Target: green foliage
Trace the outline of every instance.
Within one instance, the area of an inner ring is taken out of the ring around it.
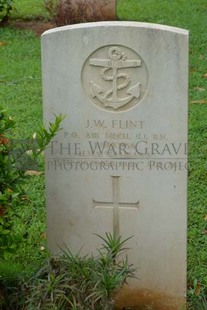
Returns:
[[[117,254],[120,254],[121,252],[126,250],[128,248],[123,247],[124,245],[131,237],[129,237],[126,239],[122,240],[121,236],[119,236],[115,237],[115,236],[107,232],[105,237],[95,234],[96,235],[103,241],[102,247],[100,251],[100,254],[102,254],[102,250],[104,250],[110,253],[111,257],[114,259],[118,258],[117,257]]]
[[[49,264],[42,268],[39,273],[28,282],[25,288],[27,295],[25,303],[29,309],[51,309],[106,310],[112,310],[114,305],[114,299],[115,295],[120,289],[129,277],[133,277],[135,271],[133,267],[128,264],[127,257],[121,259],[120,255],[124,250],[125,243],[128,239],[122,240],[122,238],[113,236],[107,232],[106,237],[101,237],[103,243],[103,247],[98,249],[99,257],[87,256],[81,256],[80,253],[74,255],[69,249],[63,250],[62,256],[50,259]]]
[[[13,5],[14,1],[12,0],[0,0],[0,24],[6,22],[8,20],[8,16],[9,16],[13,7]]]
[[[9,152],[12,148],[6,135],[7,133],[14,125],[12,118],[7,116],[4,109],[0,107],[0,163],[0,258],[4,257],[6,259],[12,254],[16,247],[14,236],[12,233],[12,229],[11,218],[15,215],[14,208],[19,200],[22,200],[19,198],[21,190],[18,186],[18,182],[16,182],[17,176],[17,172],[10,169],[9,160]],[[21,171],[20,173],[19,172],[19,182],[22,178]]]
[[[49,125],[47,130],[43,125],[33,136],[37,144],[37,148],[35,150],[33,154],[34,158],[35,158],[41,154],[42,152],[50,142],[52,138],[54,138],[57,133],[60,129],[60,125],[65,116],[60,115],[55,117],[55,119],[54,123],[49,122]]]
[[[28,177],[25,173],[31,165],[36,164],[37,159],[60,128],[60,124],[63,119],[62,115],[56,116],[54,123],[49,123],[49,128],[47,129],[41,127],[33,137],[33,139],[17,140],[17,142],[7,138],[7,134],[11,134],[11,130],[14,126],[14,122],[11,116],[7,116],[6,112],[0,105],[0,182],[0,258],[8,259],[15,250],[17,245],[13,231],[13,223],[12,221],[13,217],[17,215],[16,208],[21,205],[27,199],[22,188],[23,183]]]

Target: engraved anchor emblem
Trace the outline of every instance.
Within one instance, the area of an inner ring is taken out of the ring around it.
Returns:
[[[127,60],[126,54],[117,46],[112,46],[114,47],[109,48],[108,53],[109,59],[90,59],[90,65],[93,66],[104,67],[101,71],[101,76],[103,80],[108,82],[112,81],[112,86],[109,90],[105,91],[101,86],[97,84],[90,80],[90,91],[93,98],[97,97],[99,101],[104,104],[105,107],[109,107],[115,109],[115,110],[125,105],[130,102],[134,98],[138,99],[141,95],[141,83],[139,82],[135,85],[127,89],[126,92],[127,96],[123,98],[118,97],[119,90],[126,88],[130,83],[130,77],[127,73],[123,72],[119,72],[120,69],[129,68],[136,68],[141,66],[141,60]],[[112,75],[107,75],[107,70],[112,70]],[[118,79],[125,79],[121,84],[118,83]]]

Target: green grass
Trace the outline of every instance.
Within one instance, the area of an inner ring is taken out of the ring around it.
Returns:
[[[12,18],[17,19],[29,20],[42,19],[42,20],[50,18],[49,17],[49,15],[44,5],[44,0],[15,0],[14,10],[13,10],[12,14]]]
[[[203,290],[207,292],[207,233],[207,222],[205,218],[207,211],[207,192],[206,188],[207,180],[207,104],[192,104],[193,101],[207,100],[207,80],[204,76],[207,72],[207,0],[117,0],[118,18],[122,20],[130,20],[165,24],[190,29],[190,53],[189,76],[189,160],[190,164],[188,190],[188,281],[191,286],[197,279],[203,286]],[[40,39],[29,31],[22,31],[8,27],[9,28],[0,28],[0,41],[6,44],[0,46],[0,93],[1,103],[8,108],[17,121],[17,127],[14,133],[14,137],[23,138],[30,136],[42,122],[42,101],[40,55]],[[19,211],[20,218],[16,220],[16,228],[18,237],[22,242],[18,252],[9,263],[14,272],[10,273],[7,263],[0,266],[0,274],[13,274],[14,277],[22,272],[31,273],[46,255],[46,251],[41,249],[46,246],[44,236],[45,226],[44,176],[33,176],[25,186],[31,201]],[[48,18],[42,7],[42,1],[22,0],[16,0],[17,11],[12,14],[12,18]]]
[[[7,28],[0,28],[0,35],[1,41],[5,43],[5,45],[0,46],[0,96],[2,105],[8,108],[15,117],[17,124],[15,133],[15,137],[21,138],[25,138],[31,135],[37,127],[42,121],[42,101],[41,78],[41,70],[40,65],[41,59],[40,46],[40,42],[39,38],[35,37],[33,33],[28,31],[20,31]]]

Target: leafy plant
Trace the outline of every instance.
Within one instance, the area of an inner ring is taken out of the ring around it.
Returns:
[[[7,22],[8,18],[8,17],[10,14],[13,7],[14,1],[12,0],[0,0],[0,24],[2,24],[6,22]]]
[[[127,257],[121,259],[120,254],[124,251],[124,246],[128,238],[124,240],[120,237],[116,237],[106,232],[106,237],[100,237],[103,242],[102,248],[98,249],[99,257],[89,256],[87,255],[82,257],[80,253],[73,254],[69,248],[62,250],[62,255],[55,258],[51,258],[48,264],[33,278],[27,284],[25,288],[27,292],[27,300],[26,302],[28,309],[52,309],[105,310],[112,310],[114,307],[114,299],[115,295],[120,289],[129,277],[134,277],[135,270],[128,262]]]
[[[42,152],[43,151],[60,128],[60,124],[63,119],[62,115],[56,117],[54,123],[50,123],[48,129],[41,127],[33,137],[32,139],[20,140],[13,140],[8,138],[15,124],[13,120],[1,106],[0,109],[0,258],[8,259],[15,250],[17,245],[13,231],[13,224],[12,220],[15,215],[16,217],[16,208],[24,203],[27,199],[22,188],[23,182],[29,177],[24,172],[37,163],[37,159]]]

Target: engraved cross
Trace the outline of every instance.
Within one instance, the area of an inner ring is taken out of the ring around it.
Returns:
[[[113,201],[111,202],[103,202],[97,201],[93,199],[93,207],[96,208],[112,208],[113,210],[113,232],[115,237],[118,237],[120,234],[120,218],[119,213],[120,209],[126,209],[124,208],[134,209],[138,209],[139,205],[139,201],[132,203],[124,203],[119,201],[120,197],[120,191],[119,180],[120,176],[112,176],[112,185]]]

